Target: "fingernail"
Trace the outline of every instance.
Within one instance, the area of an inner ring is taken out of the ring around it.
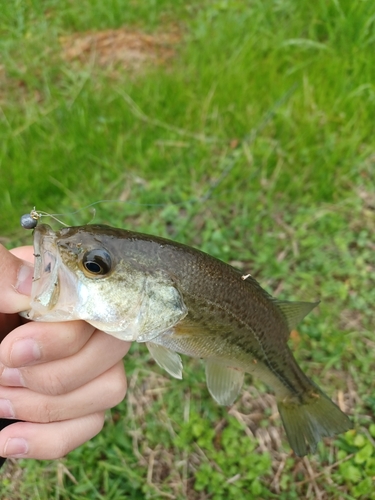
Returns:
[[[0,416],[3,418],[14,418],[15,416],[14,412],[13,407],[10,401],[5,399],[0,399]]]
[[[30,295],[31,291],[32,281],[34,270],[32,266],[27,264],[23,264],[20,268],[18,273],[16,287],[15,287],[18,292],[25,295]]]
[[[15,458],[24,456],[28,453],[29,447],[27,441],[23,438],[9,438],[6,442],[4,449],[4,455],[7,457],[15,457]]]
[[[15,387],[25,387],[25,386],[20,370],[16,368],[12,368],[4,367],[1,373],[0,378],[0,384],[4,386]],[[1,364],[0,369],[1,371],[2,366]]]
[[[18,340],[13,343],[10,354],[10,359],[13,365],[18,366],[24,366],[40,359],[41,357],[41,352],[40,348],[38,344],[34,339],[30,338],[25,338],[27,339]]]

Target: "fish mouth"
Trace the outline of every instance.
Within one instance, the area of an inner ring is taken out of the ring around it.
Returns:
[[[62,261],[58,245],[59,236],[48,224],[39,224],[34,231],[34,273],[31,294],[30,310],[21,314],[25,317],[33,320],[54,321],[73,319],[69,310],[61,304],[62,301],[61,290],[65,288],[66,281],[69,281],[69,290],[74,289],[71,274],[67,272],[66,268]],[[74,301],[74,293],[69,296]]]
[[[58,270],[61,263],[56,243],[57,237],[56,233],[47,224],[42,224],[37,226],[34,232],[34,273],[31,294],[31,309],[26,315],[29,319],[34,319],[52,309],[58,300],[59,290]]]

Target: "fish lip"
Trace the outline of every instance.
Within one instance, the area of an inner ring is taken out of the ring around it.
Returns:
[[[41,314],[45,313],[53,308],[58,299],[59,293],[59,271],[61,264],[61,259],[58,251],[57,242],[57,235],[48,224],[39,224],[34,231],[34,274],[31,295],[31,309],[29,317],[34,319]]]

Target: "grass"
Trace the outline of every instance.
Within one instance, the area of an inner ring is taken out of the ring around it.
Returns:
[[[183,382],[169,379],[148,357],[143,345],[135,345],[125,361],[130,388],[126,400],[109,414],[102,434],[57,462],[17,461],[2,472],[2,498],[75,499],[221,498],[338,499],[375,498],[371,485],[375,478],[375,429],[373,304],[375,300],[374,229],[374,153],[373,118],[375,114],[375,8],[370,1],[207,1],[87,2],[37,0],[0,5],[0,135],[0,230],[6,246],[31,242],[31,235],[19,228],[19,217],[33,207],[52,213],[70,213],[104,198],[122,202],[97,204],[95,221],[170,237],[198,247],[256,276],[267,290],[285,299],[323,300],[318,311],[306,318],[290,341],[302,368],[352,415],[356,430],[322,444],[315,455],[301,460],[291,454],[272,398],[263,384],[248,377],[241,397],[230,410],[218,407],[208,395],[200,362],[186,359]],[[139,69],[124,69],[120,62],[101,67],[93,54],[82,62],[64,57],[61,40],[78,32],[114,29],[125,25],[134,31],[157,35],[173,32],[179,41],[170,44],[176,55],[161,65],[146,64]],[[93,216],[89,208],[62,218],[68,224],[87,223]]]

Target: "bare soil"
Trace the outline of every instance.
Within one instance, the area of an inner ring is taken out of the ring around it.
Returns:
[[[87,63],[96,64],[103,67],[120,67],[132,70],[140,70],[143,66],[151,64],[161,65],[165,63],[175,55],[175,48],[181,37],[176,33],[170,33],[148,34],[138,31],[131,30],[124,27],[119,29],[112,29],[101,31],[90,31],[82,33],[77,33],[67,36],[61,37],[60,41],[62,46],[63,58],[67,61],[79,61],[84,64]]]

